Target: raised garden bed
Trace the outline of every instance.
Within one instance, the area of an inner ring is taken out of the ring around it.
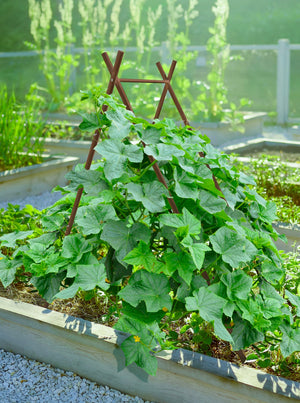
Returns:
[[[62,186],[66,184],[65,174],[80,160],[76,157],[64,156],[57,156],[51,157],[47,154],[43,155],[44,161],[43,163],[15,169],[0,172],[0,202],[3,202],[20,198],[25,196],[36,195],[43,192],[52,190],[57,184]]]
[[[210,138],[211,144],[217,147],[225,145],[231,143],[236,140],[242,138],[246,139],[261,136],[263,131],[263,127],[264,121],[266,117],[266,113],[260,112],[247,112],[244,116],[244,127],[245,131],[242,133],[237,130],[232,130],[231,124],[226,122],[191,122],[192,126],[195,127]]]
[[[199,401],[199,395],[202,401],[216,401],[222,403],[235,401],[252,402],[282,402],[300,399],[300,384],[250,368],[242,367],[217,359],[200,354],[181,349],[172,351],[163,351],[158,354],[158,371],[155,377],[148,375],[134,364],[125,367],[124,355],[118,345],[128,336],[124,333],[117,331],[105,326],[22,302],[17,302],[0,297],[0,348],[27,356],[27,357],[45,362],[62,369],[73,371],[100,384],[104,384],[124,392],[157,402],[189,402]]]

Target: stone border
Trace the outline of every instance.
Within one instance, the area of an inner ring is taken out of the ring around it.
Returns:
[[[253,369],[235,365],[228,362],[185,350],[163,351],[158,354],[158,371],[156,377],[150,376],[134,364],[125,367],[124,356],[122,350],[118,346],[127,335],[108,327],[29,304],[15,301],[0,297],[0,348],[44,362],[65,370],[72,371],[97,383],[106,385],[132,395],[138,395],[144,399],[159,402],[172,402],[176,403],[193,402],[211,402],[226,403],[233,402],[264,403],[287,402],[292,399],[300,400],[300,383],[288,380]]]

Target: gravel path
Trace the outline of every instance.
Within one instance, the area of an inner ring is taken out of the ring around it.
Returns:
[[[54,368],[47,364],[37,362],[26,358],[0,349],[0,403],[30,403],[34,402],[43,403],[110,403],[129,402],[142,403],[145,401],[140,398],[127,395],[106,386],[100,386],[89,380],[80,377],[73,373]],[[62,196],[59,192],[52,193],[47,192],[40,195],[27,197],[21,200],[10,201],[11,204],[17,204],[22,208],[31,203],[37,209],[41,210],[51,205]],[[4,202],[0,204],[0,208],[6,208],[8,203]]]
[[[25,358],[20,355],[0,350],[0,402],[11,403],[30,403],[34,402],[43,403],[97,403],[95,402],[112,403],[130,402],[141,403],[145,402],[140,398],[123,394],[117,390],[111,389],[106,386],[100,386],[89,380],[80,377],[73,373],[54,368],[49,365]]]

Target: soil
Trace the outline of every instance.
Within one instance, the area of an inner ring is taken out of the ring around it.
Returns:
[[[0,282],[0,297],[2,297],[43,307],[52,310],[63,313],[90,321],[112,327],[117,322],[117,318],[109,316],[109,307],[106,301],[97,301],[93,298],[87,301],[77,296],[74,298],[66,300],[56,300],[50,304],[37,293],[32,285],[26,285],[22,282],[14,283],[5,289]],[[242,354],[246,356],[256,351],[250,348],[239,352],[232,351],[229,343],[213,337],[211,344],[204,348],[196,344],[192,340],[192,333],[187,332],[185,335],[179,335],[177,346],[183,348],[204,354],[233,363],[240,366],[245,366],[258,369],[274,375],[281,376],[294,381],[300,382],[300,366],[285,361],[285,369],[284,373],[276,371],[275,367],[265,368],[261,368],[254,362],[242,363],[241,358]],[[179,329],[174,328],[175,331]]]

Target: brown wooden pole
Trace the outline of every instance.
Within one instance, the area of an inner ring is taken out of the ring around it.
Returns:
[[[165,99],[168,89],[168,85],[165,85],[162,92],[159,103],[157,107],[154,119],[158,119],[160,115]],[[169,83],[171,79],[177,63],[177,61],[173,60],[169,71],[167,79]]]
[[[120,83],[121,82],[134,83],[167,83],[167,80],[149,79],[141,79],[123,78],[119,78]]]
[[[118,77],[116,77],[115,84],[123,103],[126,107],[128,110],[133,111],[133,109],[127,96]],[[105,52],[101,54],[110,74],[113,70],[113,66],[111,61],[107,53]]]
[[[168,90],[178,111],[181,117],[181,118],[185,125],[189,125],[189,122],[180,104],[167,76],[166,75],[160,62],[156,63],[156,64],[159,71],[162,76],[163,79],[167,81]]]

